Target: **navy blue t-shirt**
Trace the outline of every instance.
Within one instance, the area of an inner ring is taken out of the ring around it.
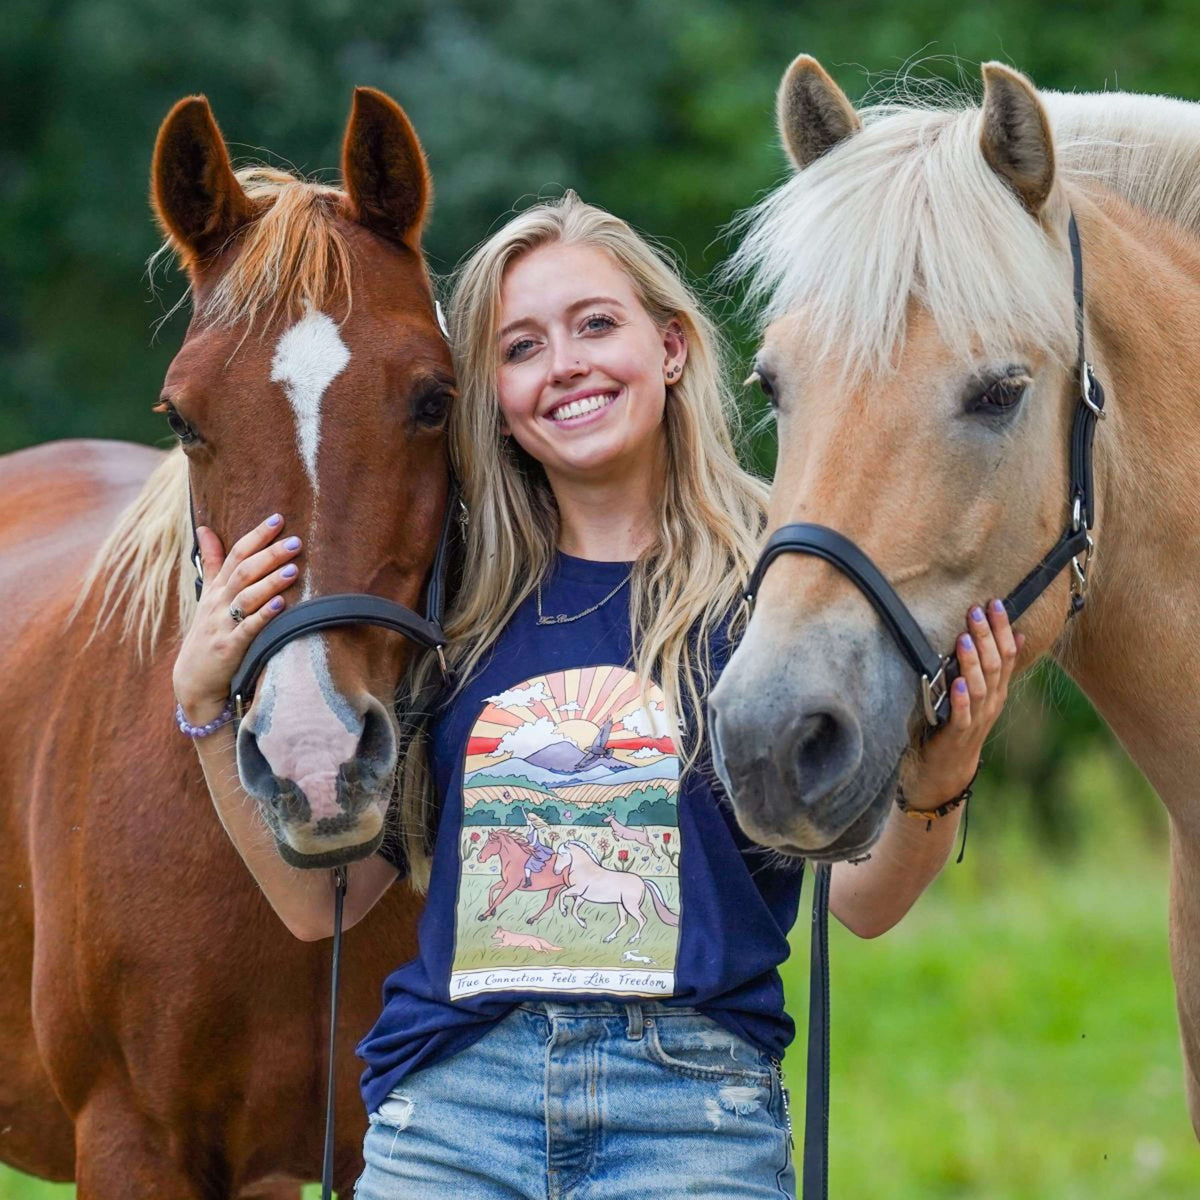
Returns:
[[[474,674],[437,714],[430,727],[430,755],[440,808],[428,897],[419,928],[419,954],[387,978],[382,1015],[357,1049],[366,1064],[361,1087],[371,1113],[406,1074],[466,1048],[521,1000],[649,999],[696,1008],[778,1058],[794,1035],[777,969],[788,955],[787,933],[795,920],[802,876],[799,868],[775,864],[739,830],[706,755],[680,777],[676,732],[667,727],[662,692],[653,684],[644,695],[632,669],[627,586],[589,615],[556,624],[538,624],[534,597],[522,604]],[[544,615],[573,616],[605,599],[628,574],[630,565],[559,556],[542,590]],[[714,670],[722,666],[729,650],[723,635],[711,642]]]

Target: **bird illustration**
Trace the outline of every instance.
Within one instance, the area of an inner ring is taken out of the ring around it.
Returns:
[[[574,771],[586,770],[603,759],[609,759],[613,758],[615,751],[606,745],[614,721],[610,718],[601,726],[593,743],[570,769]]]

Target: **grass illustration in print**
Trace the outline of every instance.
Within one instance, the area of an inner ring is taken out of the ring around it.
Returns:
[[[451,997],[512,990],[660,996],[672,995],[680,916],[679,887],[678,759],[673,741],[667,734],[662,693],[653,686],[643,695],[631,670],[607,665],[551,673],[531,679],[490,698],[474,726],[464,761],[455,954],[450,983]]]

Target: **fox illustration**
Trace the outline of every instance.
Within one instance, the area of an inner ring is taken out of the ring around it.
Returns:
[[[525,948],[540,952],[547,952],[560,951],[562,947],[555,945],[543,938],[534,935],[517,933],[506,929],[498,925],[492,935],[492,939],[501,947],[510,948]]]

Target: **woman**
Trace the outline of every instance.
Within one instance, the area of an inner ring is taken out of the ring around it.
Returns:
[[[675,271],[624,223],[570,195],[517,216],[473,255],[459,276],[450,310],[460,389],[451,437],[470,512],[465,574],[448,630],[459,682],[406,762],[403,852],[354,865],[346,920],[356,921],[402,872],[429,886],[418,957],[390,976],[380,1019],[360,1046],[370,1124],[362,1200],[435,1194],[460,1197],[684,1195],[697,1187],[724,1198],[793,1195],[794,1180],[779,1060],[793,1033],[777,971],[797,909],[801,872],[747,842],[711,775],[702,727],[703,698],[728,654],[729,627],[764,519],[765,489],[737,465],[726,421],[729,405],[713,328]],[[969,613],[949,726],[929,741],[907,807],[946,818],[909,821],[897,808],[870,860],[833,868],[831,910],[855,932],[872,937],[896,923],[942,866],[954,839],[958,798],[974,776],[980,747],[1001,707],[1018,646],[999,604]],[[175,669],[176,688],[188,719],[199,725],[222,703],[241,646],[219,661],[212,647],[227,635],[231,602],[248,612],[278,603],[293,580],[280,564],[294,555],[267,524],[240,541],[226,561],[213,533],[200,531],[208,587]],[[496,789],[556,829],[553,865],[488,909],[498,865],[463,852],[474,825],[500,823]],[[250,862],[271,903],[297,934],[330,928],[328,888],[283,864]],[[221,819],[248,861],[254,825],[232,774],[228,740],[197,744]],[[227,582],[237,562],[262,582],[238,593]],[[415,670],[415,688],[434,676],[427,663]]]

